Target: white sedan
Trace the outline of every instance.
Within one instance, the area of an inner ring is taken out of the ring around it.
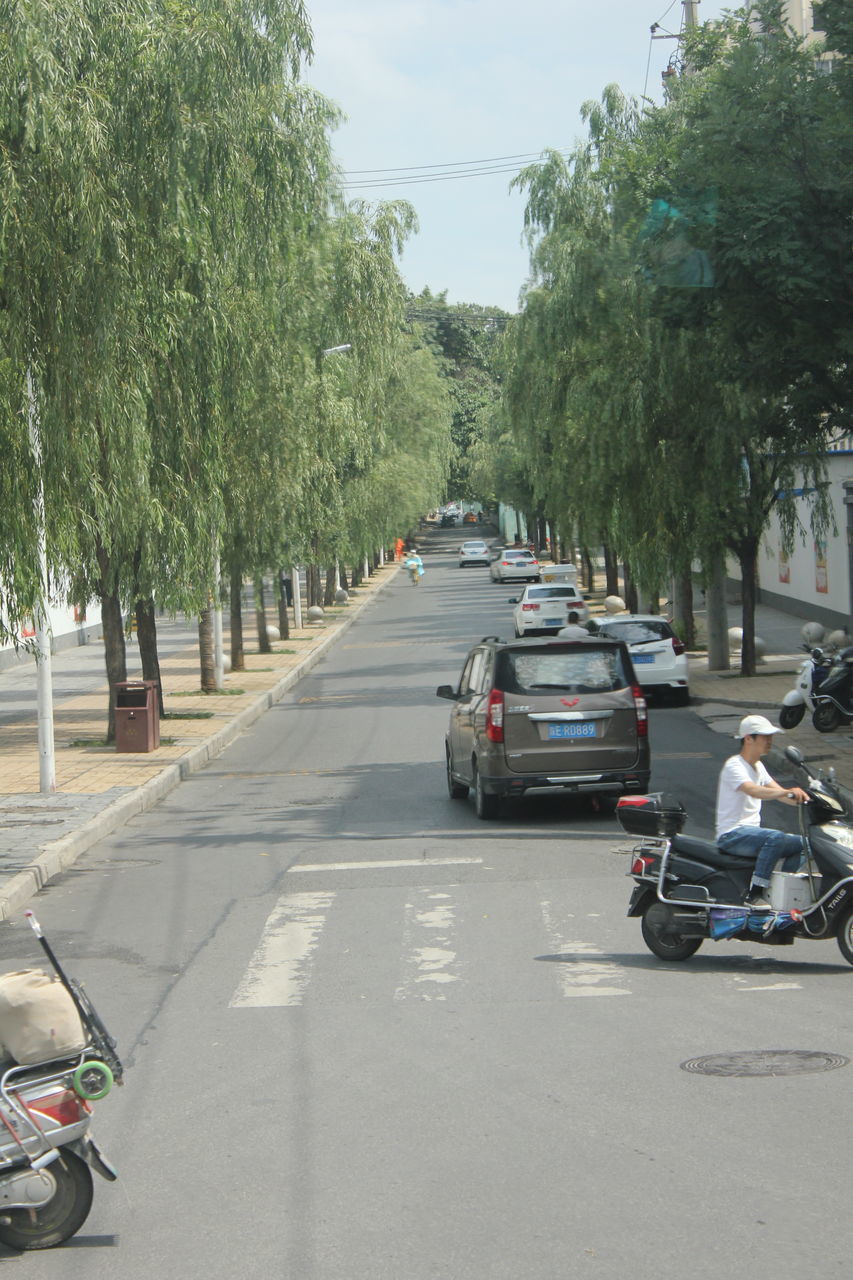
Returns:
[[[654,615],[619,614],[597,619],[597,633],[624,641],[628,646],[638,681],[644,691],[670,691],[677,704],[686,705],[689,701],[688,660],[685,645],[681,642],[666,618]]]
[[[540,567],[538,559],[528,549],[511,547],[507,548],[502,547],[496,550],[493,546],[490,557],[490,575],[493,581],[499,582],[523,580],[538,581],[540,576]]]
[[[479,565],[488,567],[490,558],[488,545],[481,539],[465,541],[459,549],[459,568],[469,565]]]
[[[576,587],[568,585],[528,585],[520,597],[513,597],[508,601],[515,604],[514,616],[515,634],[519,637],[534,633],[555,634],[566,625],[569,611],[577,613],[579,623],[587,622],[589,610],[582,596]]]

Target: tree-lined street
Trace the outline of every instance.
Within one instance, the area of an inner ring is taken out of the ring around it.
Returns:
[[[470,641],[507,628],[506,589],[455,565],[456,534],[434,534],[424,582],[416,591],[401,574],[313,672],[221,757],[117,836],[95,847],[39,897],[38,915],[70,969],[84,979],[128,1061],[127,1085],[97,1107],[96,1131],[122,1171],[118,1185],[98,1184],[92,1217],[72,1247],[26,1260],[38,1277],[296,1275],[310,1279],[554,1276],[594,1269],[601,1276],[717,1275],[720,1267],[760,1269],[772,1251],[774,1274],[794,1277],[815,1254],[803,1207],[821,1201],[807,1218],[844,1224],[845,1188],[825,1176],[825,1152],[835,1148],[845,1071],[764,1080],[704,1077],[681,1071],[681,1063],[703,1054],[783,1048],[845,1053],[847,1036],[841,1013],[849,972],[831,942],[778,950],[710,943],[685,967],[657,963],[642,946],[638,923],[627,919],[626,839],[611,818],[555,800],[532,801],[493,823],[478,822],[470,805],[447,799],[441,757],[447,707],[433,697],[436,684],[455,679]],[[681,795],[697,835],[708,830],[717,769],[731,746],[686,708],[652,709],[653,785]],[[2,938],[5,967],[34,962],[28,932],[15,924]],[[841,1269],[851,1243],[844,1225],[823,1248],[826,1267]]]

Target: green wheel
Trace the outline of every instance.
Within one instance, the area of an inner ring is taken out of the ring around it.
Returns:
[[[112,1087],[114,1082],[113,1074],[109,1066],[99,1061],[91,1060],[81,1064],[75,1071],[73,1077],[73,1087],[78,1096],[87,1101],[99,1100],[108,1094]]]

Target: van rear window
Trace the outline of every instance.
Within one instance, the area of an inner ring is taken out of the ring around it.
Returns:
[[[510,649],[499,652],[496,665],[495,684],[502,692],[526,696],[551,690],[580,694],[620,690],[630,685],[621,648],[616,646],[588,646],[585,642],[582,648],[562,649]]]

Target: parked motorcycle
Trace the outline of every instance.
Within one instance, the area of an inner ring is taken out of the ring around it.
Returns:
[[[773,872],[769,891],[770,911],[751,909],[744,904],[756,860],[720,851],[715,843],[681,835],[687,814],[679,803],[661,794],[620,797],[616,812],[623,830],[643,839],[633,852],[630,874],[635,882],[627,915],[640,918],[643,940],[656,957],[676,962],[691,957],[706,939],[735,938],[772,945],[791,945],[796,938],[819,940],[835,938],[845,960],[853,966],[853,793],[840,785],[831,771],[814,773],[797,748],[788,745],[784,755],[800,772],[810,800],[799,811],[807,858],[803,872]]]
[[[832,655],[817,647],[803,646],[808,653],[799,670],[794,688],[785,695],[779,714],[780,728],[788,730],[793,728],[801,722],[807,709],[813,713],[816,707],[815,694],[820,688],[831,667]]]
[[[0,1078],[0,1241],[17,1250],[43,1249],[59,1244],[77,1233],[88,1215],[93,1198],[92,1169],[111,1182],[118,1175],[100,1151],[90,1133],[91,1102],[104,1098],[114,1083],[122,1084],[123,1070],[115,1044],[81,986],[64,973],[32,912],[25,913],[51,964],[78,1011],[87,1042],[82,1051],[70,1057],[24,1065],[5,1065]]]
[[[812,717],[812,723],[819,732],[828,733],[853,720],[853,646],[848,646],[840,651],[834,660],[832,666],[821,682],[814,695],[815,706]]]

